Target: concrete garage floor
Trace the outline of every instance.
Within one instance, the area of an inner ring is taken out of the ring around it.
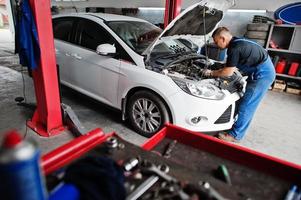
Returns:
[[[248,132],[246,136],[239,145],[301,165],[301,96],[269,91],[259,108]],[[23,86],[22,75],[19,71],[25,71],[17,63],[17,57],[12,55],[13,49],[12,43],[0,43],[0,143],[5,132],[12,129],[17,129],[20,133],[37,140],[43,154],[75,138],[70,132],[64,132],[54,137],[46,138],[39,137],[35,132],[25,126],[27,120],[31,118],[33,114],[33,110],[32,106],[26,107],[17,105],[14,99],[19,96],[23,96]],[[122,121],[120,112],[108,107],[89,98],[79,94],[63,86],[62,91],[62,102],[72,107],[75,112],[84,126],[89,130],[99,127],[101,127],[106,134],[114,131],[123,138],[128,141],[138,145],[142,143],[147,138],[142,137],[131,130],[127,123]],[[24,73],[25,95],[30,106],[35,103],[35,98],[32,80]]]

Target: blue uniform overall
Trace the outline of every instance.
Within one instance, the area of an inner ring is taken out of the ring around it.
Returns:
[[[16,53],[19,53],[20,64],[23,66],[27,66],[28,68],[32,70],[36,69],[39,63],[40,55],[40,49],[39,45],[38,36],[34,19],[29,2],[28,0],[23,0],[17,10],[16,27],[16,36],[15,45]]]
[[[264,62],[256,66],[236,66],[240,71],[248,76],[246,90],[244,95],[239,103],[238,114],[238,119],[234,124],[232,128],[228,133],[238,140],[242,139],[246,132],[249,126],[255,112],[260,102],[270,86],[273,82],[275,78],[275,70],[272,62],[268,55]],[[233,42],[235,43],[241,41],[247,42],[259,46],[258,44],[252,41],[244,39],[234,39]]]

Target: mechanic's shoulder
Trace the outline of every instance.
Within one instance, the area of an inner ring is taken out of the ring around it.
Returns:
[[[239,42],[237,40],[238,38],[234,36],[234,38],[233,36],[231,40],[230,40],[228,48],[231,48],[237,46],[237,42]]]
[[[240,50],[241,46],[241,43],[235,42],[234,42],[230,43],[230,45],[228,47],[228,51],[230,52],[234,52],[238,50]]]

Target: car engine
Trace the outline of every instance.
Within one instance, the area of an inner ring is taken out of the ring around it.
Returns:
[[[186,55],[184,52],[173,55],[159,56],[156,58],[151,59],[149,63],[151,70],[159,72],[171,77],[186,79],[194,81],[199,81],[210,78],[203,75],[204,70],[207,69],[215,70],[219,69],[223,67],[222,63],[211,60],[206,59],[206,57],[200,54],[192,53]],[[227,90],[231,93],[238,92],[242,92],[245,82],[240,72],[236,71],[232,76],[219,78],[214,78],[215,80],[214,84],[220,88]]]

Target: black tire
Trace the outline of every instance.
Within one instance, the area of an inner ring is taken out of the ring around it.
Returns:
[[[258,39],[265,40],[267,38],[268,32],[254,31],[247,31],[246,33],[246,37],[252,39]]]
[[[247,26],[247,30],[250,31],[258,31],[267,32],[269,29],[269,24],[265,23],[251,23],[253,24],[248,24]]]
[[[127,113],[129,121],[135,131],[139,134],[146,137],[151,137],[163,127],[165,123],[170,121],[168,112],[166,107],[162,100],[155,94],[148,91],[142,90],[144,91],[137,91],[134,95],[130,97],[129,102],[127,108]],[[151,112],[143,108],[138,106],[139,103],[146,103],[146,108],[149,109],[150,105],[154,106]]]

